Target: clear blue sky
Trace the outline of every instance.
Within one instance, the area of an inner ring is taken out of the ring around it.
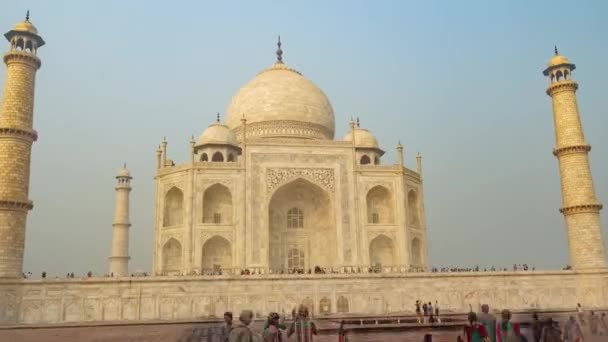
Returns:
[[[544,94],[547,82],[541,73],[552,53],[554,44],[578,66],[574,76],[580,83],[579,100],[586,137],[593,146],[591,160],[598,197],[608,205],[608,118],[606,106],[608,3],[603,1],[410,1],[271,1],[156,2],[152,1],[13,1],[2,4],[0,28],[7,31],[31,9],[31,18],[48,44],[38,51],[43,64],[37,78],[35,124],[40,136],[34,147],[30,196],[36,204],[28,219],[25,269],[37,273],[44,269],[52,273],[106,272],[113,214],[115,174],[125,160],[133,174],[131,246],[131,269],[150,270],[153,234],[155,148],[164,135],[169,139],[170,158],[187,161],[190,135],[198,136],[219,111],[223,114],[231,96],[250,78],[274,61],[276,34],[282,34],[285,61],[305,74],[327,93],[336,111],[337,138],[347,130],[349,116],[360,116],[363,126],[372,129],[387,152],[384,162],[393,162],[398,139],[405,145],[406,163],[414,168],[416,150],[424,155],[425,198],[431,265],[509,265],[526,262],[542,268],[559,268],[568,261],[564,222],[557,210],[561,203],[556,160],[551,154],[554,138],[550,98]],[[603,223],[608,226],[607,210],[602,211]],[[6,70],[0,67],[0,78],[3,82]]]

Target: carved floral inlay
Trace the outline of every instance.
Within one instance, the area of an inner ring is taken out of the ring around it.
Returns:
[[[325,168],[308,169],[300,168],[277,168],[273,169],[268,169],[266,175],[267,191],[270,192],[276,188],[296,178],[301,177],[321,186],[330,192],[334,192],[334,173],[333,169]]]

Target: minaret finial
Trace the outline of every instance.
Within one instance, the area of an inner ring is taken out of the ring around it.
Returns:
[[[556,55],[560,54],[558,53],[558,49],[556,45],[554,45],[554,51],[555,55]]]
[[[356,119],[356,124],[357,128],[360,128],[360,121],[358,116]]]
[[[220,123],[220,113],[218,112],[216,116],[216,122],[219,123]]]
[[[29,21],[30,15],[30,13],[29,8],[26,13],[26,18],[25,19]]]
[[[127,164],[125,161],[123,164],[123,168],[127,168]]]
[[[277,63],[283,63],[282,58],[282,56],[283,52],[281,48],[282,44],[281,42],[280,35],[278,37],[277,47],[278,47],[276,51],[277,59]]]

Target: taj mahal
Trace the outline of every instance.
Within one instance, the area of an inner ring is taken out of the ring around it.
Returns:
[[[428,272],[422,158],[418,153],[415,167],[405,166],[403,145],[380,146],[374,134],[356,117],[346,124],[350,128],[344,137],[335,137],[336,121],[330,100],[319,87],[285,62],[279,38],[275,59],[237,91],[229,103],[224,118],[219,113],[190,145],[175,146],[163,138],[156,151],[155,197],[153,267],[150,277],[131,277],[129,267],[129,205],[132,175],[124,166],[116,176],[116,198],[107,276],[84,279],[22,279],[27,214],[34,206],[28,196],[32,145],[39,135],[34,129],[35,76],[42,63],[37,51],[46,44],[28,16],[4,34],[10,45],[3,59],[7,68],[0,114],[0,324],[31,324],[93,321],[184,320],[221,316],[224,311],[251,308],[260,317],[267,311],[288,312],[299,303],[307,304],[315,315],[349,314],[354,315],[387,314],[413,311],[412,303],[421,298],[437,298],[444,310],[460,311],[483,303],[520,310],[573,308],[578,301],[589,307],[608,307],[608,275],[599,213],[603,206],[596,197],[589,162],[590,145],[585,140],[576,97],[578,83],[572,78],[575,65],[556,50],[543,72],[548,81],[547,95],[551,96],[556,139],[553,152],[559,163],[562,197],[561,213],[565,219],[571,270],[552,271],[461,273]],[[189,149],[189,160],[171,160],[173,149]],[[386,162],[382,158],[387,148],[396,148],[397,163]]]
[[[350,132],[340,139],[334,139],[335,119],[330,101],[316,85],[283,62],[280,40],[276,61],[242,87],[229,103],[225,124],[219,119],[205,129],[197,141],[191,140],[191,160],[180,164],[168,159],[167,142],[163,141],[157,152],[157,183],[154,274],[194,274],[214,272],[233,272],[235,268],[264,273],[306,271],[319,267],[344,270],[363,266],[377,270],[385,268],[422,268],[426,259],[426,239],[422,201],[422,184],[419,165],[416,171],[406,168],[403,163],[403,146],[397,145],[399,164],[382,163],[383,152],[372,132],[360,126],[359,121],[350,123]]]

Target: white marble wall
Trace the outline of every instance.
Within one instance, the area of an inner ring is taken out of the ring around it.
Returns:
[[[587,271],[523,272],[428,274],[340,274],[287,276],[275,275],[196,277],[162,277],[113,279],[109,278],[78,280],[0,280],[0,324],[24,323],[29,324],[92,321],[194,319],[213,316],[220,317],[226,309],[236,312],[246,308],[253,309],[258,315],[264,315],[271,311],[290,312],[293,307],[302,302],[314,303],[314,313],[319,316],[319,302],[330,302],[329,312],[336,313],[338,300],[343,297],[348,301],[349,313],[372,314],[413,311],[415,300],[439,301],[442,310],[468,310],[469,304],[476,308],[484,302],[495,308],[526,309],[571,309],[579,302],[586,307],[608,307],[608,271]]]

